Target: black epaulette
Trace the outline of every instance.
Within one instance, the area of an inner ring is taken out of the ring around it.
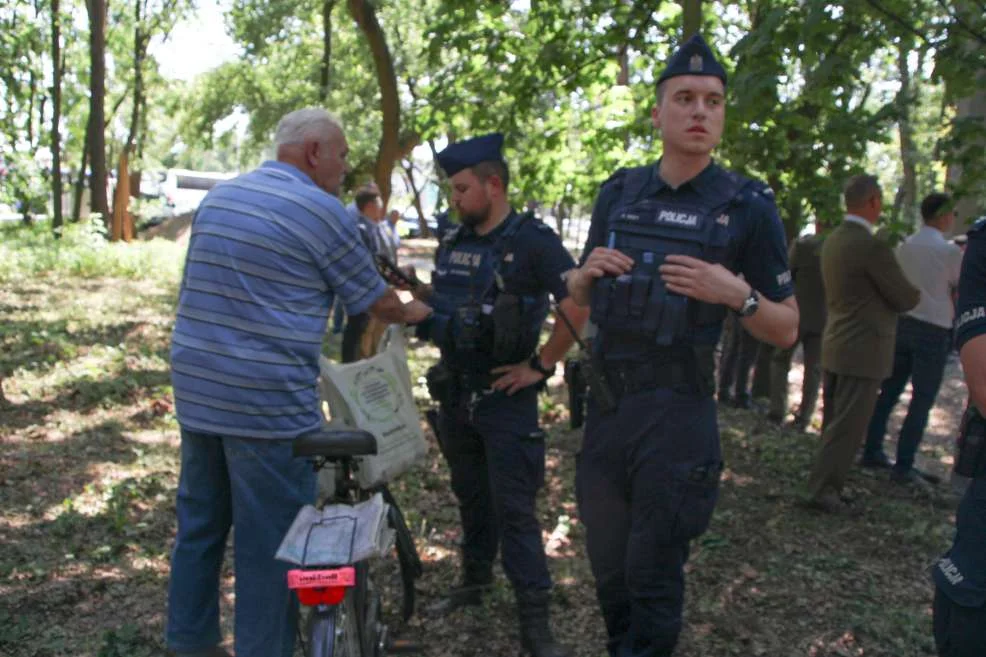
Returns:
[[[752,183],[753,190],[757,193],[771,200],[775,200],[775,194],[772,188],[767,183],[754,179],[753,178]]]
[[[619,183],[621,186],[623,179],[627,176],[628,168],[623,167],[618,169],[608,178],[600,185],[600,189],[601,189],[612,183],[614,184]]]

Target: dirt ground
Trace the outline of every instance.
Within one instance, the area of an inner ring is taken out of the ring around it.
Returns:
[[[161,654],[169,554],[174,532],[174,496],[178,470],[178,435],[170,399],[167,350],[175,300],[175,281],[57,281],[41,279],[0,288],[0,370],[7,402],[0,410],[0,652],[15,657],[135,657]],[[686,617],[678,657],[764,656],[773,657],[916,657],[931,654],[929,566],[952,539],[955,500],[944,483],[931,498],[893,486],[885,477],[854,469],[848,489],[864,513],[855,519],[810,514],[793,505],[818,446],[817,427],[806,434],[768,424],[758,413],[724,408],[719,412],[726,464],[719,504],[709,532],[695,542],[688,567]],[[558,385],[541,402],[542,418],[550,433],[546,484],[538,508],[555,581],[555,631],[581,657],[603,657],[604,636],[573,492],[574,459],[581,435],[569,430]],[[417,590],[422,611],[457,579],[459,528],[446,468],[432,439],[427,459],[393,485],[426,565]],[[425,656],[514,655],[519,653],[512,595],[501,573],[487,605],[440,621],[421,613],[398,633],[421,644]],[[952,442],[966,397],[961,372],[952,360],[922,448],[920,465],[948,479]],[[227,565],[222,599],[228,629],[233,601],[231,565]],[[434,351],[412,348],[412,375],[421,376]],[[797,403],[801,372],[796,365],[790,377],[792,403]],[[892,436],[900,422],[903,403],[893,421]]]

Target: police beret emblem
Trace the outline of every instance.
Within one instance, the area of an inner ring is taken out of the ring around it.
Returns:
[[[701,72],[703,69],[703,60],[701,55],[695,54],[690,58],[689,63],[689,72]]]

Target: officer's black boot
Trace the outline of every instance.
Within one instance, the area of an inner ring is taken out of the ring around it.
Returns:
[[[429,607],[429,611],[433,614],[441,616],[446,615],[466,606],[478,606],[482,604],[484,594],[491,590],[493,581],[492,564],[487,562],[468,562],[464,562],[464,571],[462,583],[452,587],[445,597]]]
[[[556,642],[550,629],[550,591],[534,589],[516,592],[521,642],[523,649],[533,657],[570,657],[571,653],[569,648]]]

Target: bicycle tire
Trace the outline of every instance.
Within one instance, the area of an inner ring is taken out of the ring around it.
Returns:
[[[406,623],[414,613],[416,598],[415,581],[423,572],[422,564],[414,542],[398,503],[385,484],[380,490],[389,507],[389,514],[388,519],[396,534],[396,545],[402,583],[402,618]]]
[[[350,588],[340,605],[312,608],[308,621],[307,635],[308,641],[308,657],[364,657],[361,643],[355,592]]]

